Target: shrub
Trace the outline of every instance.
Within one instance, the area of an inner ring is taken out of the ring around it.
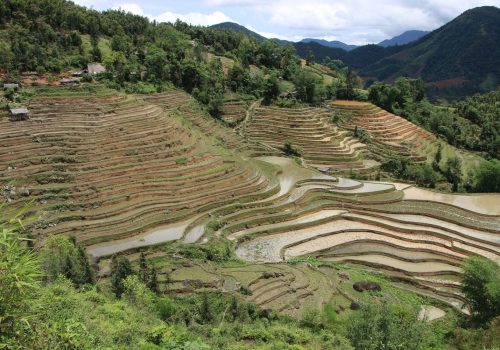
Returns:
[[[395,305],[388,304],[384,302],[383,304],[366,304],[362,305],[361,310],[349,316],[346,323],[346,336],[356,350],[374,350],[397,349],[411,349],[415,350],[432,348],[432,337],[429,337],[430,331],[429,327],[425,322],[418,319],[418,310]]]
[[[30,298],[34,296],[38,286],[38,278],[40,274],[38,258],[29,250],[24,247],[22,240],[17,233],[12,230],[0,226],[0,346],[6,341],[8,341],[7,337],[15,333],[17,328],[21,324],[27,324],[30,313]]]
[[[496,263],[486,258],[478,256],[471,256],[465,260],[463,267],[464,272],[462,279],[462,289],[472,313],[473,317],[481,322],[485,322],[495,317],[500,315],[500,266]]]
[[[301,152],[297,149],[292,146],[291,142],[287,141],[283,144],[285,145],[281,148],[286,155],[291,156],[299,157],[301,156]]]
[[[78,287],[86,284],[90,284],[94,282],[93,271],[91,267],[85,250],[82,246],[78,245],[74,239],[71,239],[64,235],[56,235],[48,238],[42,251],[41,255],[42,265],[45,272],[47,282],[54,282],[61,274]]]
[[[91,75],[92,74],[87,73],[83,74],[83,75],[81,79],[83,82],[87,82],[89,83],[93,81],[93,76]]]
[[[473,182],[473,190],[477,192],[500,192],[500,160],[493,160],[489,161],[482,162],[477,168],[474,169]]]
[[[368,143],[371,141],[371,137],[369,133],[363,129],[359,128],[356,125],[354,131],[354,136],[360,140],[361,142]]]
[[[111,285],[111,289],[117,298],[121,298],[122,295],[125,291],[125,287],[124,280],[129,276],[134,275],[134,270],[133,270],[129,260],[127,258],[121,257],[116,261],[114,256],[113,258],[112,265]]]

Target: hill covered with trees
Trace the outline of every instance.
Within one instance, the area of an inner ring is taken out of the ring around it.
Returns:
[[[311,45],[307,46],[300,45],[296,51],[304,58],[310,48],[319,62],[328,56],[332,59],[339,59],[354,68],[369,82],[374,80],[393,81],[400,76],[406,76],[423,79],[427,86],[430,95],[453,99],[476,93],[487,92],[499,86],[500,72],[497,62],[500,55],[499,49],[500,36],[499,38],[500,9],[492,6],[486,6],[469,10],[447,24],[416,41],[402,46],[381,47],[377,45],[362,46],[348,52],[343,50]]]

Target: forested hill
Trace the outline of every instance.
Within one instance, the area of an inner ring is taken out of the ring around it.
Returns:
[[[234,30],[234,31],[242,33],[250,37],[251,37],[260,42],[261,42],[267,39],[263,36],[255,32],[250,30],[243,26],[236,23],[230,22],[224,22],[214,25],[213,25],[209,28],[218,29],[223,29]]]
[[[500,85],[500,66],[497,61],[500,56],[500,9],[492,6],[487,6],[469,10],[447,24],[416,41],[406,45],[383,48],[377,45],[369,45],[360,47],[348,52],[343,50],[317,46],[310,44],[297,46],[297,51],[302,57],[306,57],[308,51],[312,50],[319,62],[328,56],[333,59],[340,59],[357,70],[367,80],[378,80],[391,81],[400,76],[421,77],[428,85],[428,90],[432,95],[453,98],[458,98],[478,92],[486,92],[494,89]]]
[[[382,80],[389,80],[402,75],[422,78],[436,94],[453,97],[459,95],[492,90],[500,84],[500,67],[499,63],[500,51],[500,9],[495,7],[482,7],[467,11],[459,17],[413,44],[409,45],[402,50],[362,69],[364,75],[377,77]]]
[[[284,45],[272,40],[261,42],[233,30],[194,26],[178,21],[174,23],[162,23],[150,22],[147,18],[115,10],[101,12],[79,6],[67,0],[20,0],[0,2],[0,80],[7,82],[17,82],[22,79],[21,72],[35,72],[54,81],[68,75],[69,71],[80,70],[90,62],[102,62],[108,71],[98,77],[111,88],[132,93],[144,93],[164,90],[173,87],[182,88],[206,106],[212,116],[220,116],[226,84],[236,91],[260,96],[265,86],[264,74],[254,74],[256,70],[260,72],[265,69],[267,78],[271,78],[272,87],[276,86],[277,79],[292,80],[302,70],[299,58],[291,45]]]

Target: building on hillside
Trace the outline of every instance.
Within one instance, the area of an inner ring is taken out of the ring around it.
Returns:
[[[60,86],[76,86],[80,84],[80,81],[77,79],[61,79],[59,83]]]
[[[87,66],[86,73],[92,74],[93,75],[100,74],[106,72],[106,68],[102,65],[98,63],[89,63]]]
[[[7,83],[3,84],[3,90],[12,89],[16,90],[20,88],[19,84],[15,83]]]
[[[79,70],[81,71],[76,71],[71,73],[72,77],[73,77],[77,78],[82,77],[85,72],[84,70]]]
[[[25,120],[29,119],[29,110],[25,107],[20,107],[18,108],[10,108],[10,120],[14,121],[18,121]]]

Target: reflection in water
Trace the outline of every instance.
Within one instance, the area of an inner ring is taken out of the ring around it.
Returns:
[[[425,200],[438,202],[452,205],[480,213],[490,215],[500,215],[500,194],[480,194],[468,195],[446,194],[418,188],[412,187],[404,190],[404,199],[409,200]]]
[[[116,240],[94,245],[87,247],[87,252],[94,257],[98,257],[112,254],[123,251],[128,249],[147,246],[175,240],[181,239],[187,226],[196,219],[194,218],[189,219],[189,220],[158,228],[151,232],[142,235],[120,240]]]

